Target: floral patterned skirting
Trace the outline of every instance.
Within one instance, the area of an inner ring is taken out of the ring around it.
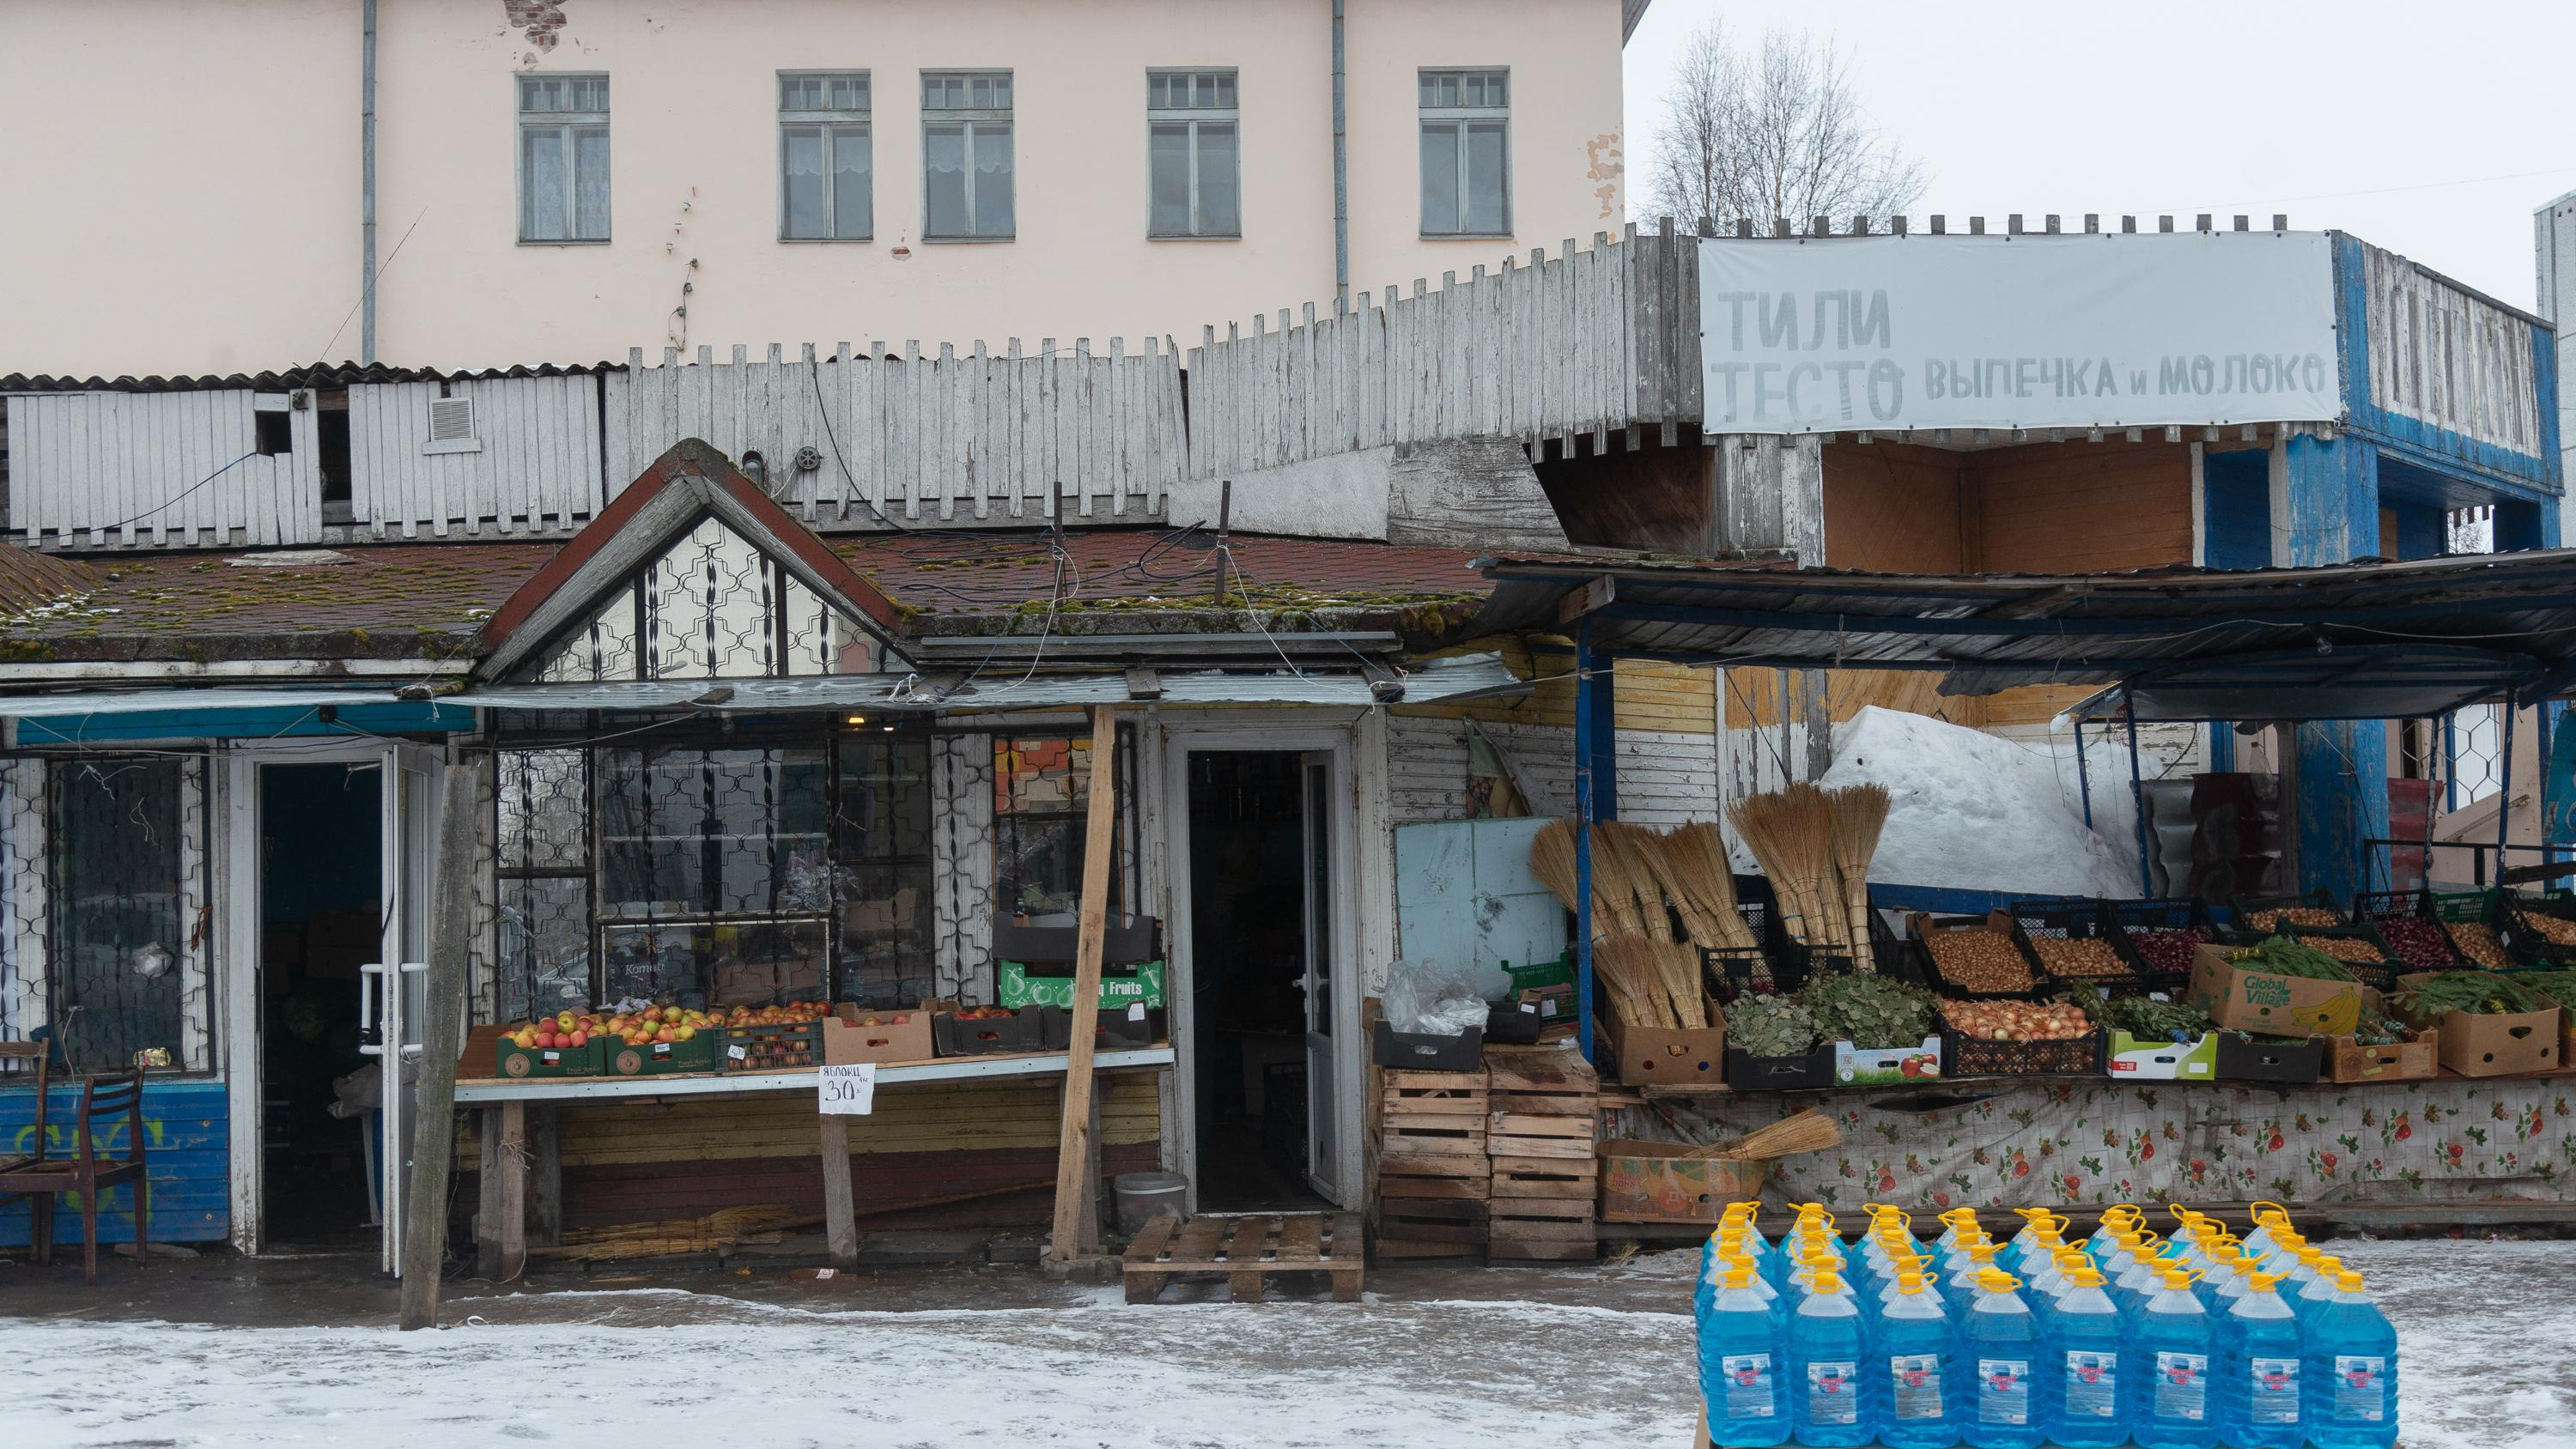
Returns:
[[[1708,1141],[1739,1134],[1811,1105],[1834,1114],[1844,1133],[1841,1147],[1776,1161],[1764,1198],[1770,1204],[1891,1202],[1912,1209],[2109,1205],[2118,1202],[2275,1200],[2307,1204],[2401,1204],[2488,1199],[2576,1200],[2576,1079],[2443,1079],[2397,1083],[2290,1087],[2047,1082],[1987,1089],[1926,1111],[1922,1088],[1880,1093],[1751,1094],[1686,1105],[1661,1100],[1626,1110],[1625,1130],[1638,1137]]]

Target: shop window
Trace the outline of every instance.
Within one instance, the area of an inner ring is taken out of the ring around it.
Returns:
[[[597,756],[603,999],[705,997],[718,1005],[826,996],[832,887],[828,831],[829,783],[826,751],[820,748],[652,747],[602,750]]]
[[[54,768],[51,813],[52,894],[49,1015],[72,1063],[81,1070],[106,1070],[128,1065],[142,1052],[164,1051],[171,1065],[184,1065],[183,970],[186,948],[181,839],[182,762],[173,758],[84,760]]]
[[[877,721],[859,717],[837,743],[832,841],[839,887],[839,988],[834,998],[881,1006],[913,1004],[938,993],[934,970],[934,900],[932,895],[930,741],[926,725]]]
[[[587,1008],[593,1001],[590,892],[591,884],[587,752],[579,749],[503,752],[497,757],[495,858],[498,911],[496,1005],[501,1020],[521,1020],[540,1012]]]
[[[995,736],[994,905],[998,915],[1026,917],[1037,923],[1072,924],[1080,909],[1092,742],[1089,735],[1035,736]],[[1122,728],[1116,744],[1121,756],[1114,765],[1119,797],[1109,897],[1112,910],[1134,910],[1132,734]]]

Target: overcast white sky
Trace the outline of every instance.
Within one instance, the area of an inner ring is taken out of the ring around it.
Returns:
[[[2568,101],[2565,69],[2576,56],[2576,2],[2179,0],[2139,7],[2022,0],[1656,0],[1626,51],[1626,102],[1633,198],[1643,208],[1643,179],[1673,53],[1690,32],[1717,15],[1745,41],[1769,27],[1831,34],[1844,45],[1872,120],[1927,164],[1932,182],[1914,215],[1987,216],[1995,229],[2015,210],[2035,229],[2050,211],[2078,230],[2083,212],[2176,216],[2252,214],[2258,227],[2285,211],[2295,229],[2345,229],[2518,306],[2533,306],[2532,211],[2576,186],[2576,106]]]

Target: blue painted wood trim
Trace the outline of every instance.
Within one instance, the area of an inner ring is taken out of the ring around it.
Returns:
[[[2411,462],[2527,496],[2556,497],[2563,489],[2557,439],[2555,358],[2548,329],[2533,328],[2534,367],[2541,431],[2541,451],[2537,456],[2469,437],[2416,418],[2380,408],[2372,401],[2366,341],[2369,321],[2363,245],[2358,239],[2338,232],[2334,238],[2334,278],[2338,323],[2338,349],[2347,426]]]
[[[1588,1059],[1599,1060],[1594,1048],[1593,869],[1591,828],[1594,820],[1596,786],[1592,737],[1597,727],[1595,695],[1586,687],[1597,658],[1592,647],[1592,620],[1588,615],[1578,622],[1575,640],[1577,679],[1575,719],[1575,839],[1577,859],[1576,914],[1578,1048]]]
[[[264,738],[470,732],[474,728],[473,709],[460,706],[424,702],[336,706],[336,721],[323,721],[314,708],[219,710],[174,709],[131,713],[50,716],[18,720],[18,741],[23,746],[73,745],[136,740]]]
[[[227,1091],[222,1083],[209,1080],[149,1082],[144,1099],[150,1237],[166,1242],[222,1242],[229,1234],[230,1189]],[[33,1093],[31,1085],[0,1086],[0,1158],[33,1152]],[[78,1088],[57,1086],[48,1096],[48,1154],[72,1154]],[[102,1242],[132,1242],[134,1237],[134,1202],[130,1188],[120,1187],[103,1194],[99,1231]],[[31,1204],[19,1201],[0,1208],[0,1247],[24,1247],[30,1240]],[[78,1245],[82,1229],[77,1196],[56,1198],[54,1241]],[[104,1134],[104,1149],[120,1157],[125,1151],[127,1121],[120,1116]]]

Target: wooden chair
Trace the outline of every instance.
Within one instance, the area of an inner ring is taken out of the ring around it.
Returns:
[[[143,1070],[136,1068],[122,1072],[83,1077],[75,1130],[76,1157],[50,1157],[43,1127],[42,1086],[40,1090],[35,1156],[0,1161],[0,1202],[27,1195],[34,1199],[32,1242],[39,1262],[51,1262],[53,1196],[73,1192],[81,1194],[86,1283],[97,1283],[97,1224],[101,1194],[120,1183],[132,1185],[137,1266],[148,1260],[148,1207],[145,1200],[146,1138],[142,1114]],[[121,1160],[100,1151],[100,1134],[113,1129],[109,1120],[121,1112],[127,1116],[128,1152]]]
[[[48,1041],[0,1041],[0,1062],[20,1061],[31,1065],[1,1078],[0,1084],[31,1083],[33,1088],[32,1117],[33,1156],[0,1156],[0,1173],[16,1170],[43,1159],[48,1137],[52,1053]],[[23,1198],[31,1198],[31,1255],[37,1263],[50,1262],[51,1194],[0,1193],[0,1206],[6,1206]]]

